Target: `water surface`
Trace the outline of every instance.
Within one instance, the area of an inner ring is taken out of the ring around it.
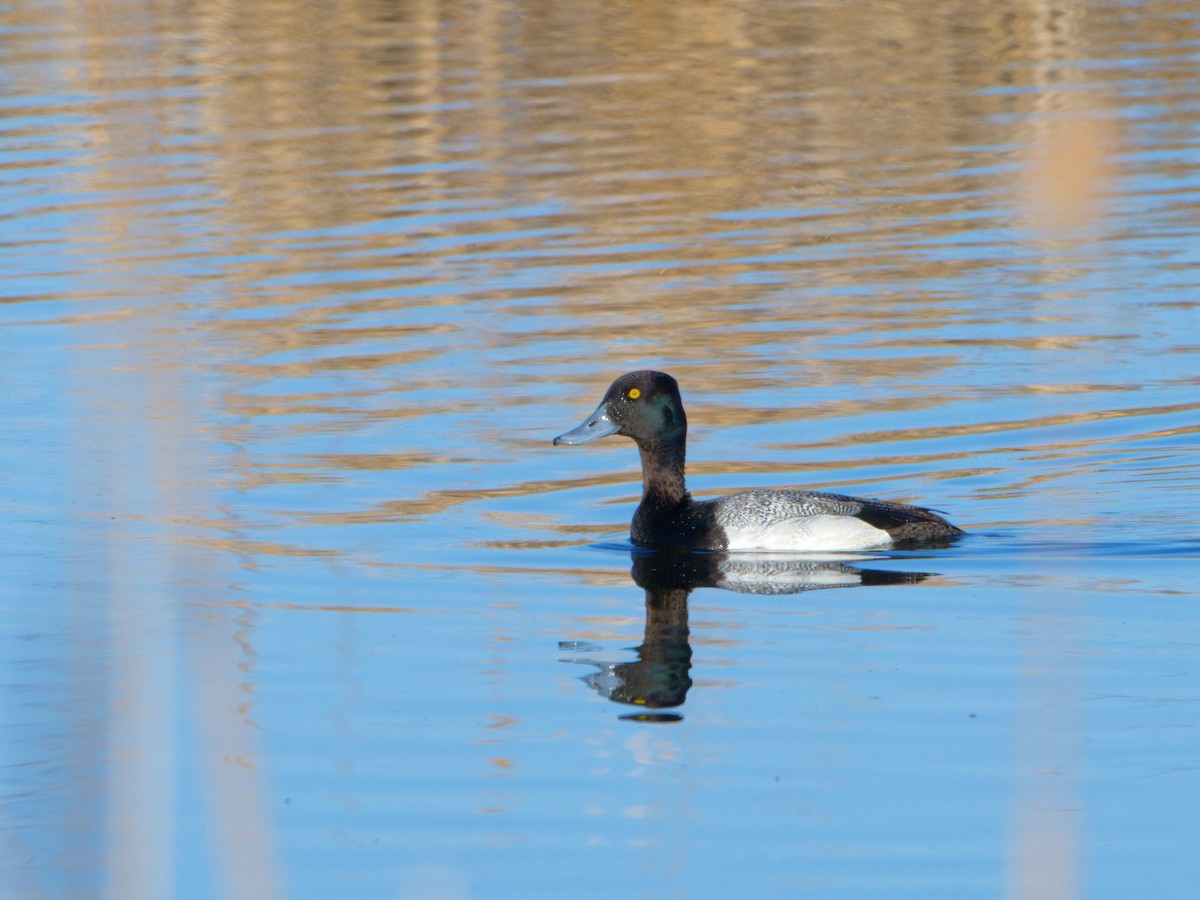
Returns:
[[[4,699],[2,884],[12,896],[157,898],[654,896],[1190,898],[1200,877],[1193,815],[1200,798],[1197,567],[1200,335],[1200,24],[1188,3],[938,6],[724,1],[703,6],[336,3],[321,13],[281,0],[251,7],[10,3],[0,24],[0,292],[3,509],[0,675]],[[660,367],[680,379],[691,425],[689,483],[700,497],[747,487],[808,486],[936,506],[971,533],[952,549],[813,560],[664,559],[630,552],[626,535],[640,485],[634,448],[616,437],[578,450],[548,443],[588,413],[618,373]]]

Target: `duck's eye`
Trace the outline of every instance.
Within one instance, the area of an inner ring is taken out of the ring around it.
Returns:
[[[633,388],[628,391],[627,396],[629,399],[634,400],[638,399],[641,395],[641,390],[637,388]]]

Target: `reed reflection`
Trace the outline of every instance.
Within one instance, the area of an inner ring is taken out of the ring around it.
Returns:
[[[642,712],[621,715],[622,719],[649,722],[679,722],[683,716],[666,710],[682,706],[693,683],[690,674],[692,660],[687,601],[695,588],[715,588],[750,594],[786,595],[821,589],[920,583],[930,574],[866,568],[837,559],[787,557],[774,554],[739,554],[636,550],[632,552],[631,577],[645,592],[646,617],[642,644],[633,648],[637,661],[608,663],[584,658],[567,658],[564,662],[594,666],[597,670],[581,679],[601,695],[614,702],[640,707]]]

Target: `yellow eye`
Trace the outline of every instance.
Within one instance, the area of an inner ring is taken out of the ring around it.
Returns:
[[[641,390],[637,388],[633,388],[629,390],[627,395],[629,399],[634,400],[638,399],[641,395]]]

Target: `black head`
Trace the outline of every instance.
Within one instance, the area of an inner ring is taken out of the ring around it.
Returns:
[[[578,427],[554,439],[554,444],[574,445],[587,443],[610,434],[620,434],[633,438],[641,447],[682,442],[686,439],[686,419],[677,383],[670,375],[652,370],[640,370],[625,374],[612,383],[596,410]]]

